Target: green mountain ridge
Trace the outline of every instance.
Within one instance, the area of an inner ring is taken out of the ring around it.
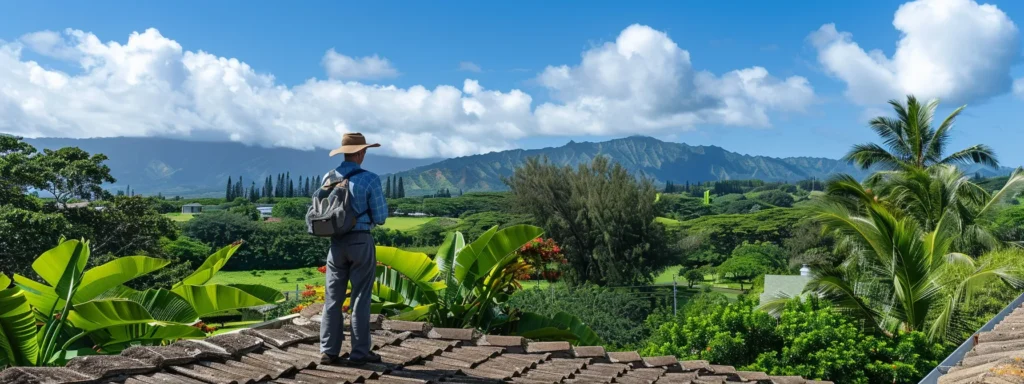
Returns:
[[[869,173],[839,160],[813,157],[794,157],[780,158],[738,154],[716,146],[693,146],[682,143],[667,142],[644,136],[634,136],[602,142],[572,142],[560,147],[527,150],[519,149],[448,159],[435,163],[392,174],[403,179],[407,193],[411,195],[432,193],[443,188],[460,189],[466,192],[508,190],[501,178],[511,175],[516,167],[524,163],[526,159],[539,156],[546,157],[554,164],[573,166],[588,162],[598,156],[607,156],[638,175],[654,179],[659,184],[670,181],[676,183],[728,180],[755,179],[792,182],[812,178],[824,179],[839,173],[849,174],[859,179],[864,177]],[[981,172],[985,177],[1008,173],[1008,168],[994,169],[968,166],[965,171],[970,173]]]

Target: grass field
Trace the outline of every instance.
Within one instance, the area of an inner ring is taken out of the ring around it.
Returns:
[[[194,214],[172,213],[167,213],[163,215],[169,218],[173,221],[178,222],[186,222],[190,220],[194,217]]]
[[[403,231],[412,230],[435,219],[434,217],[388,217],[383,227],[385,228]]]
[[[671,227],[672,226],[676,226],[680,224],[680,222],[676,220],[670,218],[662,217],[656,217],[655,221],[667,226]]]
[[[322,284],[324,281],[324,276],[313,267],[287,270],[247,271],[221,271],[216,274],[210,283],[229,284],[262,284],[283,291],[294,291],[297,284],[300,290],[304,290],[305,284]]]

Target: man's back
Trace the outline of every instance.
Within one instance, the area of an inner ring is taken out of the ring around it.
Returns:
[[[348,182],[352,185],[351,190],[354,200],[352,204],[353,211],[361,213],[353,230],[360,231],[369,231],[374,226],[384,224],[388,215],[387,203],[383,193],[379,176],[372,172],[365,170],[352,176]],[[360,168],[359,164],[349,161],[345,161],[335,169],[339,175],[346,175]]]

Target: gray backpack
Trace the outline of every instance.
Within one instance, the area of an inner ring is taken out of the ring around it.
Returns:
[[[358,218],[368,212],[356,212],[353,207],[354,198],[349,181],[351,177],[364,171],[363,169],[357,169],[344,175],[339,175],[335,170],[331,170],[324,178],[321,188],[314,192],[312,196],[312,204],[306,214],[306,221],[309,234],[320,237],[327,237],[340,236],[352,231]]]

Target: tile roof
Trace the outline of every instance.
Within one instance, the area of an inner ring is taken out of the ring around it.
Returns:
[[[600,346],[572,346],[566,342],[535,342],[516,336],[483,335],[472,329],[434,328],[429,323],[389,320],[375,314],[371,320],[373,348],[383,359],[382,364],[369,364],[357,367],[344,365],[319,365],[319,315],[304,310],[303,315],[277,324],[272,329],[249,329],[199,340],[182,340],[167,346],[139,346],[126,349],[121,355],[76,357],[64,367],[15,367],[0,372],[0,383],[19,383],[230,384],[244,384],[262,382],[293,384],[360,383],[408,384],[413,383],[623,383],[627,384],[678,383],[828,383],[789,376],[770,376],[761,372],[749,372],[701,361],[678,361],[674,356],[642,357],[637,352],[607,352]],[[342,351],[351,349],[347,340]]]
[[[974,339],[974,347],[966,353],[960,363],[950,368],[948,372],[938,378],[938,384],[983,383],[1024,383],[1024,307],[1017,307],[990,331],[977,333]]]

